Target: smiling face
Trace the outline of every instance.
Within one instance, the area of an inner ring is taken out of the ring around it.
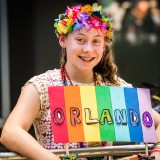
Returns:
[[[94,66],[96,66],[100,61],[102,57],[105,46],[105,42],[103,34],[102,35],[101,31],[98,31],[93,28],[91,28],[88,32],[84,26],[81,30],[77,31],[73,31],[66,36],[60,36],[59,40],[61,47],[65,47],[66,49],[67,59],[66,66],[67,68],[72,70],[74,69],[86,71],[92,71]]]

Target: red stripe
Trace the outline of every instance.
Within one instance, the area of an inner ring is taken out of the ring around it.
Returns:
[[[54,141],[56,143],[62,142],[64,143],[68,142],[68,134],[67,125],[66,112],[64,96],[64,88],[61,86],[57,86],[53,87],[49,87],[48,90],[50,105],[51,115],[52,131],[53,129]],[[57,113],[63,113],[60,118],[56,117],[58,116]],[[59,124],[57,123],[58,121],[59,123]],[[63,112],[60,112],[61,111]]]

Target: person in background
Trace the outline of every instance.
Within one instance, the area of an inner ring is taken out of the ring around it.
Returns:
[[[121,29],[122,34],[122,38],[124,37],[126,41],[127,42],[131,45],[133,46],[142,45],[145,43],[153,44],[157,43],[158,37],[157,33],[158,29],[157,29],[155,21],[153,17],[155,17],[151,11],[151,2],[147,0],[138,0],[137,2],[136,0],[130,8],[129,7],[125,14],[122,21],[122,25],[123,27]]]
[[[74,85],[82,86],[113,86],[130,87],[132,86],[118,76],[117,67],[114,60],[110,42],[113,36],[113,26],[111,18],[102,13],[102,7],[96,3],[92,5],[81,5],[81,4],[70,7],[63,13],[59,15],[59,18],[55,20],[55,31],[62,49],[62,52],[60,60],[61,65],[59,69],[49,70],[42,74],[32,77],[23,87],[17,103],[4,125],[0,141],[4,145],[10,150],[18,153],[30,159],[37,160],[61,160],[58,156],[51,152],[56,149],[64,149],[64,143],[54,143],[54,133],[52,130],[51,124],[50,105],[48,93],[48,87],[53,86],[76,86]],[[69,148],[79,148],[84,147],[109,145],[112,143],[106,142],[97,142],[93,143],[69,143]],[[158,140],[160,141],[160,115],[154,111],[153,112]],[[28,132],[28,131],[33,123],[37,140],[32,137]],[[160,158],[160,150],[155,149],[152,154]]]

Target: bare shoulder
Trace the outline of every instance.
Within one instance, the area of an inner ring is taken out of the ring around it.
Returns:
[[[39,95],[38,91],[33,83],[27,83],[23,88],[20,95],[18,102],[19,104],[19,102],[22,103],[28,103],[26,104],[31,103],[38,101],[37,102],[38,104],[39,100]]]
[[[33,83],[29,83],[27,84],[26,84],[22,91],[21,92],[21,93],[17,102],[16,107],[22,107],[23,105],[24,109],[26,106],[26,109],[31,109],[32,111],[37,110],[39,110],[40,106],[40,98],[39,93],[37,89]]]
[[[38,91],[33,83],[27,83],[23,88],[21,92],[20,98],[26,99],[30,98],[29,99],[31,98],[32,100],[34,97],[35,101],[37,97],[39,100],[39,95]]]

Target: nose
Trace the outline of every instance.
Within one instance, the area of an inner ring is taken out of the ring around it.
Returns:
[[[83,52],[89,52],[93,50],[93,47],[91,43],[90,42],[86,42],[88,43],[85,43],[83,48]]]

